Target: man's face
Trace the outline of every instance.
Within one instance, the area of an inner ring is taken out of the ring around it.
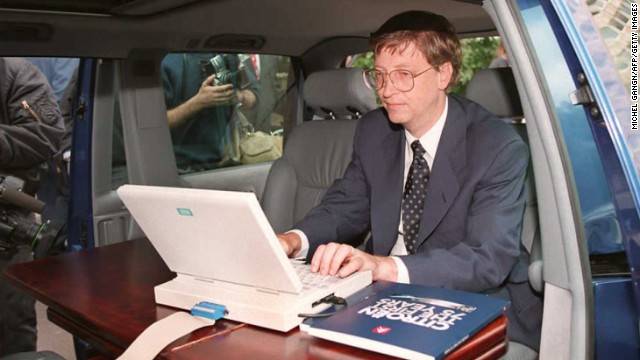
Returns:
[[[444,108],[446,95],[445,91],[450,78],[450,64],[446,63],[437,69],[433,68],[414,78],[414,85],[411,90],[404,92],[397,90],[386,75],[384,86],[378,90],[378,94],[392,122],[404,126],[413,136],[420,137],[429,130],[441,114]],[[432,66],[425,57],[413,44],[409,44],[406,48],[393,52],[386,48],[381,50],[375,57],[375,69],[387,73],[396,70],[407,70],[415,75],[420,73]]]

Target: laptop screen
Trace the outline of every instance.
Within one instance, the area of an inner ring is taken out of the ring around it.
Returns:
[[[197,189],[132,185],[124,185],[116,191],[134,218],[170,269],[174,272],[210,282],[225,282],[269,290],[296,293],[301,292],[302,286],[258,202],[254,193]]]

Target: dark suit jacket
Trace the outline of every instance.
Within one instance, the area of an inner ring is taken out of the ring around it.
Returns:
[[[427,193],[416,254],[401,257],[407,267],[412,283],[489,293],[510,298],[512,303],[507,315],[510,320],[509,338],[538,349],[541,318],[541,302],[529,287],[527,273],[528,255],[520,243],[520,239],[525,201],[524,182],[528,159],[527,146],[515,131],[474,102],[455,95],[449,95],[448,113],[427,187]],[[321,203],[294,227],[304,232],[310,241],[310,257],[318,245],[333,241],[348,242],[370,229],[371,237],[365,249],[375,255],[388,256],[397,239],[403,184],[405,137],[404,128],[390,123],[384,108],[367,113],[361,120],[356,131],[352,160],[344,174],[327,192]]]

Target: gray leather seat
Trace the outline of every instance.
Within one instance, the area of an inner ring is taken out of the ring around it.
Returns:
[[[312,73],[304,82],[303,95],[306,106],[311,109],[313,116],[294,128],[285,143],[283,156],[273,163],[265,187],[261,204],[269,221],[276,232],[282,232],[290,229],[295,223],[303,218],[310,209],[319,203],[329,186],[338,178],[342,176],[351,158],[354,134],[358,119],[361,115],[377,107],[375,93],[364,84],[362,69],[336,69]]]
[[[528,145],[528,136],[522,108],[514,76],[510,67],[485,69],[477,71],[467,86],[466,97],[477,102],[494,114],[509,123]],[[542,294],[543,288],[541,246],[539,234],[538,210],[532,164],[530,160],[525,181],[525,190],[527,194],[521,239],[523,245],[530,253],[529,271],[529,282],[534,290]],[[519,343],[510,342],[508,353],[501,359],[522,360],[537,359],[538,355],[535,351]]]
[[[523,119],[523,111],[513,73],[511,67],[505,67],[501,68],[496,68],[482,69],[475,72],[472,78],[467,85],[466,92],[466,97],[482,105],[498,117],[513,120],[519,120]]]

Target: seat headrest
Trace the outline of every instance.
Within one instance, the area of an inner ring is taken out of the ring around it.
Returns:
[[[304,83],[303,92],[303,96],[307,106],[313,109],[314,113],[322,117],[339,119],[352,118],[357,118],[363,114],[378,107],[374,91],[366,86],[364,81],[362,69],[352,68],[343,68],[339,69],[325,70],[311,73]]]
[[[493,68],[478,70],[469,82],[466,91],[466,97],[478,103],[500,118],[522,119],[524,116],[514,76],[510,67],[505,67],[501,68]]]

